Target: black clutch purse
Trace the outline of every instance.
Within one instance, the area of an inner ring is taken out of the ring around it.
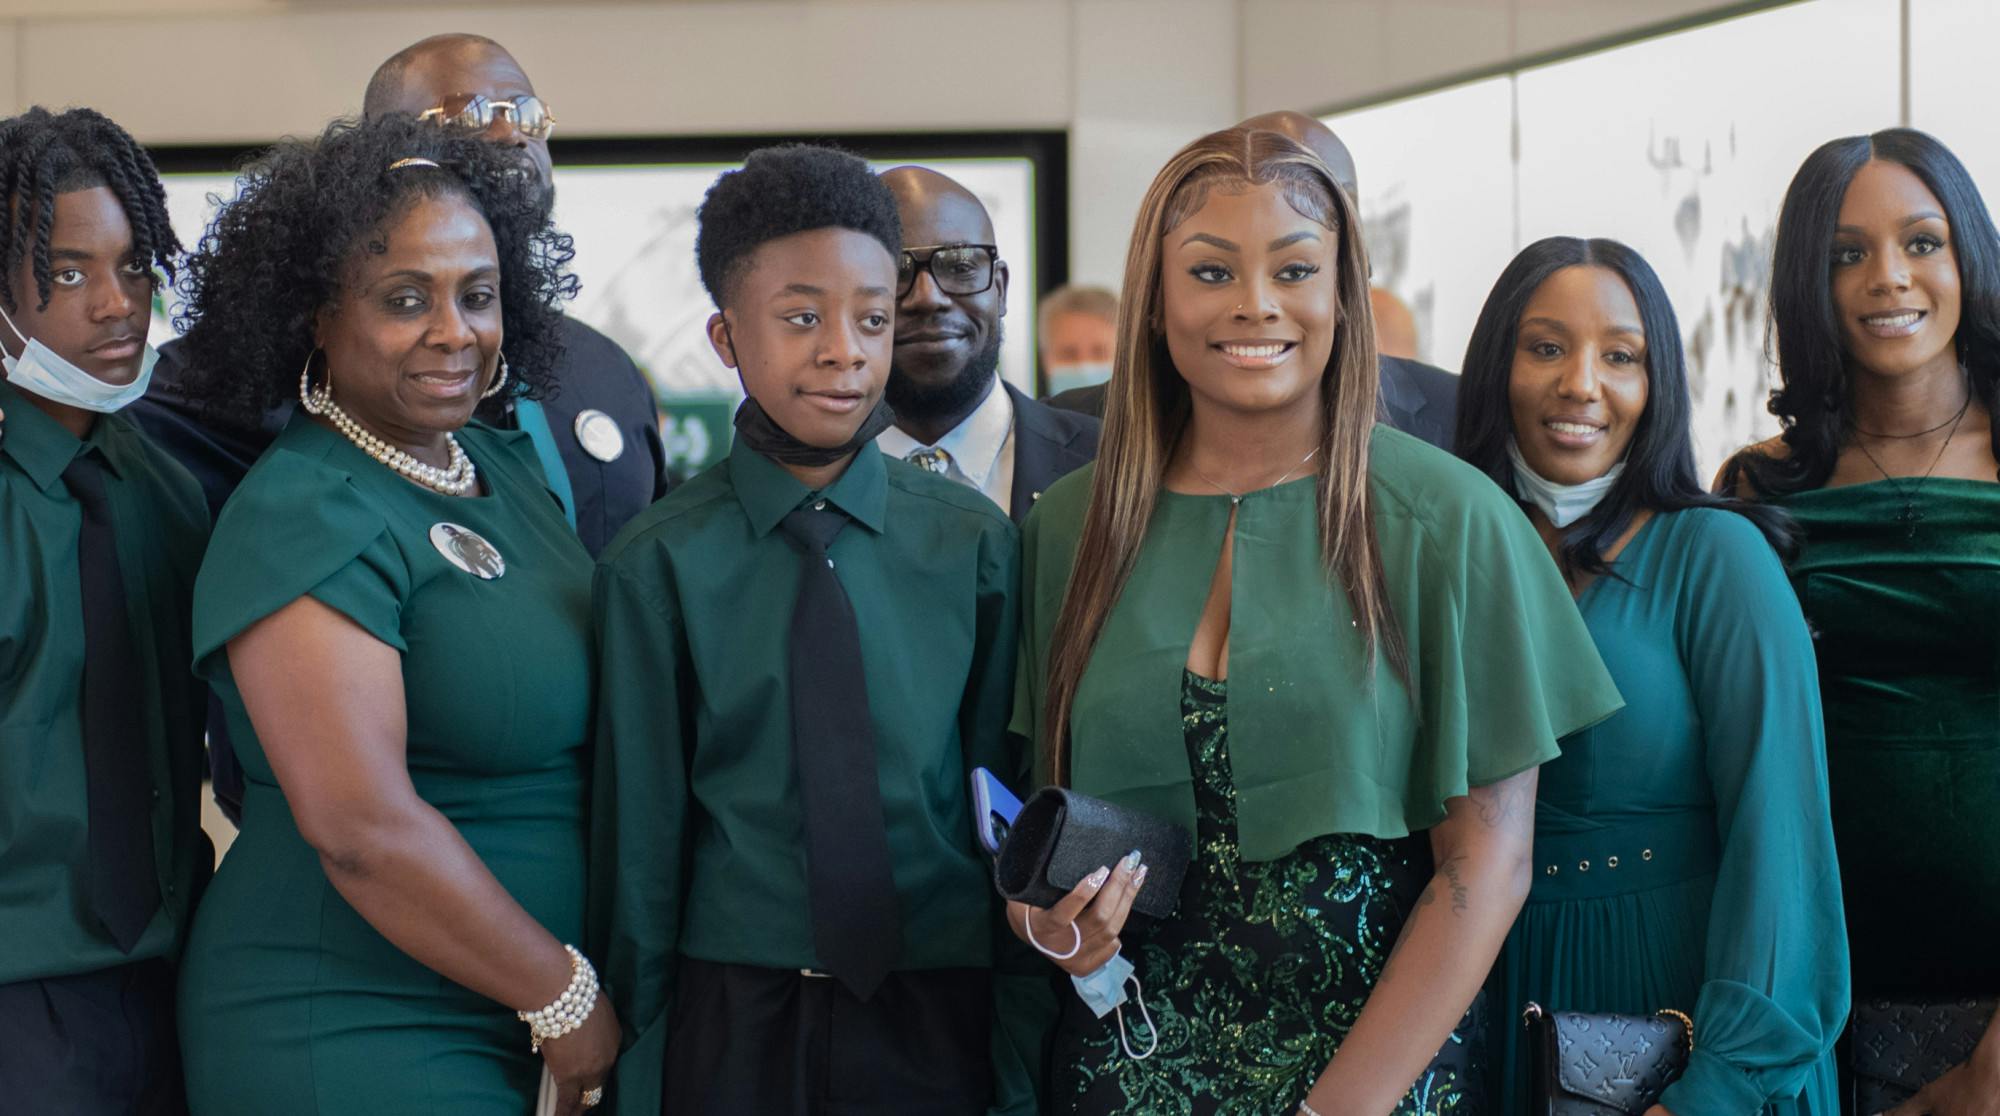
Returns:
[[[1649,1015],[1547,1011],[1531,1001],[1522,1015],[1529,1034],[1531,1065],[1531,1112],[1536,1116],[1641,1116],[1684,1071],[1692,1048],[1692,1020],[1684,1014],[1671,1010]]]
[[[1154,918],[1166,917],[1175,908],[1192,851],[1192,840],[1185,830],[1171,823],[1063,788],[1051,786],[1037,792],[1022,806],[1003,840],[995,866],[996,887],[1004,897],[1046,909],[1065,896],[1084,878],[1101,867],[1114,866],[1136,848],[1149,871],[1146,885],[1134,899],[1134,909]]]
[[[1948,1002],[1856,1001],[1853,1006],[1850,1041],[1854,1112],[1865,1114],[1884,1112],[1901,1103],[1971,1055],[1994,1016],[1999,1000],[1988,998]]]

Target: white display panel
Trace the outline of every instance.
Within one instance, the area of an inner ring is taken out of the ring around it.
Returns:
[[[2000,88],[1994,72],[1994,51],[2000,44],[2000,4],[1992,0],[1910,0],[1909,72],[1911,125],[1936,135],[1965,163],[1990,209],[2000,202],[2000,128],[1996,128],[1996,105],[2000,105]]]
[[[1896,125],[1900,107],[1900,0],[1810,0],[1326,119],[1354,152],[1376,281],[1413,307],[1424,359],[1456,371],[1483,300],[1506,262],[1524,245],[1547,235],[1608,236],[1637,248],[1658,271],[1681,319],[1693,393],[1696,452],[1705,474],[1735,448],[1776,431],[1765,405],[1774,374],[1764,355],[1770,255],[1782,195],[1806,154],[1826,140]],[[1933,129],[1971,165],[1976,178],[2000,178],[2000,136],[1988,124],[1985,54],[2000,35],[2000,10],[1985,0],[1912,0],[1911,86],[1917,125]]]
[[[1765,345],[1771,256],[1783,194],[1806,155],[1829,139],[1892,127],[1898,118],[1899,80],[1895,59],[1900,17],[1894,0],[1818,0],[1780,8],[1520,73],[1517,79],[1519,134],[1517,185],[1522,245],[1548,235],[1607,236],[1635,248],[1657,271],[1680,319],[1688,367],[1696,451],[1705,477],[1736,449],[1777,431],[1765,404],[1777,378]],[[1883,65],[1834,64],[1878,53]]]
[[[1410,308],[1416,322],[1419,359],[1457,372],[1478,312],[1494,279],[1516,251],[1511,149],[1512,78],[1504,76],[1326,119],[1354,155],[1373,284],[1394,293]]]

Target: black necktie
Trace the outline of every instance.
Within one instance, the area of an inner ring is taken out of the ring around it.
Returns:
[[[130,953],[160,904],[160,893],[154,861],[148,756],[142,710],[145,677],[131,631],[112,522],[105,493],[104,466],[88,449],[74,458],[62,477],[83,510],[78,549],[85,650],[82,692],[82,725],[88,804],[89,903],[120,949]]]
[[[787,514],[781,527],[804,551],[799,589],[790,632],[789,669],[795,758],[806,841],[808,888],[815,949],[822,966],[864,1001],[879,986],[900,953],[901,924],[878,780],[878,767],[856,618],[827,549],[849,520],[845,514],[821,500]]]

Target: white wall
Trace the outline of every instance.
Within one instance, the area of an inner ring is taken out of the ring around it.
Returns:
[[[367,76],[382,58],[419,37],[446,30],[477,30],[510,45],[573,136],[1051,128],[1071,131],[1071,271],[1078,280],[1116,282],[1139,197],[1166,155],[1196,134],[1270,108],[1324,109],[1551,50],[1735,5],[1708,0],[689,0],[613,3],[278,0],[0,0],[0,112],[35,104],[93,104],[150,143],[251,143],[314,130],[329,116],[356,109]]]

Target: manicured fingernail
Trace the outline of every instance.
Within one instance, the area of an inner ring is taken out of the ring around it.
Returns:
[[[1109,877],[1110,867],[1101,867],[1088,877],[1085,882],[1092,888],[1101,887]]]
[[[1148,874],[1150,866],[1142,866],[1139,870],[1135,877],[1133,886],[1136,889],[1143,886]]]
[[[1125,857],[1123,866],[1128,872],[1136,870],[1140,866],[1142,855],[1140,850],[1134,849]]]

